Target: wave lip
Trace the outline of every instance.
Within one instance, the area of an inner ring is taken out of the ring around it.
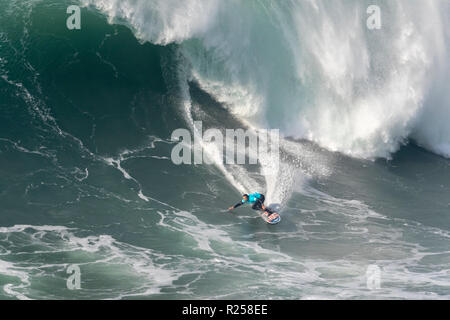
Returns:
[[[107,15],[110,23],[124,23],[133,28],[138,39],[149,41],[156,44],[164,45],[175,42],[178,43],[195,36],[201,35],[204,30],[209,28],[215,17],[220,5],[220,1],[201,1],[193,0],[181,1],[175,0],[157,1],[135,0],[128,1],[114,0],[80,0],[84,6],[93,6]]]

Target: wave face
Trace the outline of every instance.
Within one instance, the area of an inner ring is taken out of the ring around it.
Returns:
[[[450,36],[444,22],[449,11],[449,1],[378,1],[381,11],[382,29],[370,31],[366,26],[370,1],[265,1],[208,1],[190,0],[181,2],[162,0],[82,0],[83,4],[94,6],[108,16],[111,22],[124,23],[133,29],[139,39],[157,44],[179,43],[184,56],[190,61],[192,75],[203,89],[228,106],[233,113],[258,125],[281,129],[284,135],[311,140],[330,150],[361,158],[389,157],[410,138],[432,151],[450,157],[450,132],[446,121],[449,117],[448,75],[450,70],[447,60]]]

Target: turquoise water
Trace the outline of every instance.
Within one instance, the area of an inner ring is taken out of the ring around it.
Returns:
[[[393,52],[367,53],[375,62],[385,53],[392,64],[368,71],[367,79],[377,78],[382,88],[407,78],[405,86],[426,97],[419,103],[405,92],[381,95],[386,101],[368,99],[377,89],[355,80],[350,99],[343,93],[350,89],[340,86],[348,77],[325,69],[313,73],[322,61],[314,59],[312,39],[302,39],[311,47],[289,50],[304,33],[284,33],[291,24],[313,26],[311,33],[320,31],[320,20],[332,25],[347,15],[342,2],[314,23],[305,18],[305,2],[288,1],[285,7],[266,1],[245,2],[231,1],[222,6],[188,0],[184,5],[168,1],[166,12],[159,1],[150,1],[133,15],[108,4],[116,1],[82,1],[82,30],[70,31],[66,27],[68,1],[22,1],[0,0],[0,245],[0,299],[328,299],[449,299],[450,293],[449,269],[450,265],[450,161],[445,157],[450,136],[440,121],[446,117],[447,92],[437,85],[444,75],[425,81],[433,68],[413,55],[406,63],[398,63]],[[281,171],[274,181],[252,166],[176,165],[171,161],[171,134],[177,127],[197,131],[191,120],[202,120],[205,128],[242,128],[248,126],[282,128]],[[241,192],[264,191],[270,204],[280,209],[282,223],[270,227],[248,207],[229,213],[223,210],[240,200]],[[374,128],[369,135],[352,122],[364,119],[346,103],[351,100],[355,106],[389,104],[391,112],[371,113],[363,128]],[[71,264],[80,266],[81,289],[69,290],[67,269]],[[380,269],[380,289],[367,287],[367,269],[372,264]],[[345,119],[323,120],[320,115],[336,116],[326,103],[333,100]],[[401,10],[413,10],[408,6],[382,4],[392,18]],[[378,79],[380,70],[396,70],[399,79]],[[202,10],[210,10],[217,23],[201,19]],[[361,45],[360,37],[372,37],[364,32],[356,35],[352,46]],[[186,13],[185,5],[195,9],[187,15],[176,15],[176,8]],[[388,24],[386,33],[394,33],[400,26]],[[436,8],[421,8],[424,14],[434,14]],[[422,81],[436,85],[427,92]],[[269,38],[273,40],[266,50],[260,50]],[[240,23],[229,23],[240,12]],[[351,65],[341,61],[349,74]],[[326,128],[336,129],[332,135]]]

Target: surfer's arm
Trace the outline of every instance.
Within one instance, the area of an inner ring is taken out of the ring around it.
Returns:
[[[229,210],[232,210],[242,205],[244,203],[240,202],[235,205],[229,208]]]

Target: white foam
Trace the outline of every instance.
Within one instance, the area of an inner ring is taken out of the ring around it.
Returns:
[[[296,1],[276,3],[261,2],[250,8],[243,2],[204,1],[192,0],[180,2],[176,1],[82,0],[84,4],[94,6],[109,16],[111,21],[125,21],[141,40],[161,44],[178,42],[203,88],[228,105],[233,113],[252,122],[259,127],[268,125],[281,128],[284,134],[312,140],[331,150],[362,158],[389,157],[411,135],[427,148],[444,155],[449,153],[450,135],[447,130],[448,80],[448,53],[450,37],[443,19],[449,5],[444,1],[413,3],[409,1],[382,1],[383,26],[381,30],[371,31],[366,28],[366,5],[360,2],[336,1],[331,4],[326,1]],[[431,84],[442,88],[430,91]],[[194,43],[185,40],[199,40]]]
[[[16,225],[14,226],[1,228],[0,233],[5,234],[3,241],[7,241],[12,247],[17,247],[16,240],[18,235],[22,246],[29,246],[46,248],[43,250],[27,251],[21,252],[20,247],[14,250],[14,253],[8,252],[0,256],[8,258],[11,254],[15,262],[0,260],[0,274],[20,279],[20,284],[7,283],[2,287],[5,293],[19,299],[54,297],[51,293],[43,293],[45,296],[36,296],[28,290],[33,281],[41,276],[51,275],[55,276],[54,272],[63,271],[68,267],[67,260],[54,263],[39,263],[42,253],[48,258],[52,254],[64,253],[79,265],[83,273],[87,265],[97,264],[101,265],[106,264],[112,268],[119,266],[122,271],[122,277],[129,277],[131,281],[139,276],[141,286],[129,290],[125,289],[110,293],[107,289],[97,297],[116,298],[132,296],[155,294],[159,293],[162,287],[171,286],[174,280],[191,272],[183,266],[161,262],[174,258],[174,256],[166,255],[146,248],[142,248],[118,241],[109,235],[93,235],[80,237],[76,235],[78,230],[61,226],[48,226]],[[33,256],[32,262],[18,258],[23,255]],[[79,252],[90,254],[80,256]],[[83,279],[90,276],[83,274]],[[103,272],[108,273],[108,268]]]
[[[18,278],[22,283],[18,285],[10,284],[6,284],[2,287],[6,294],[7,294],[21,300],[30,300],[27,296],[21,293],[20,290],[30,285],[28,274],[26,272],[18,270],[14,267],[14,264],[6,261],[0,260],[0,274],[4,274],[10,276]]]
[[[81,0],[81,4],[94,6],[98,9],[107,14],[111,22],[120,22],[123,18],[134,28],[139,38],[146,39],[159,44],[166,44],[174,42],[180,42],[196,35],[201,35],[211,24],[214,20],[220,5],[221,1],[207,1],[189,0],[181,2],[174,0],[157,1],[137,0],[128,1],[114,0]]]

